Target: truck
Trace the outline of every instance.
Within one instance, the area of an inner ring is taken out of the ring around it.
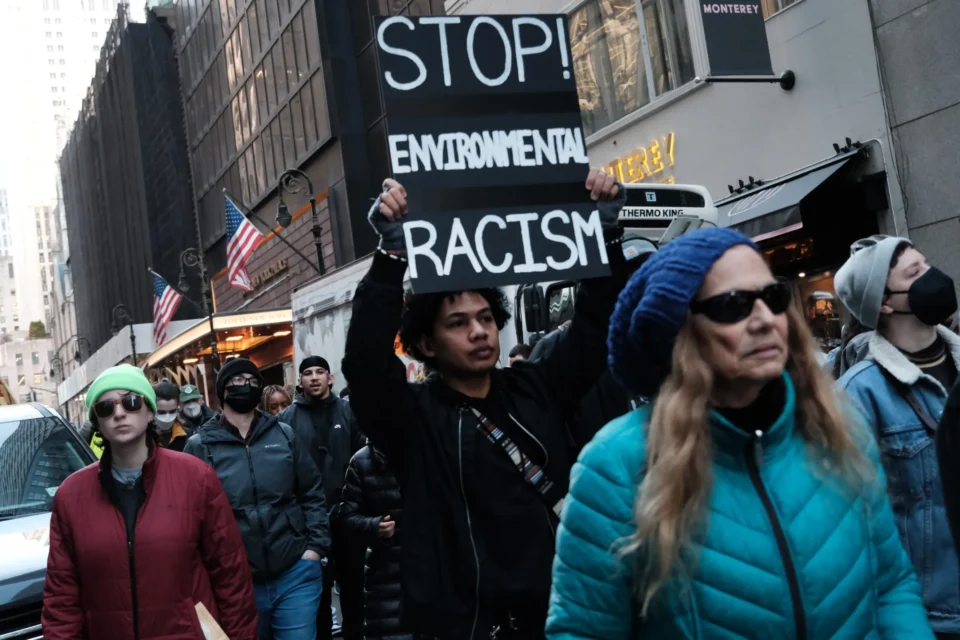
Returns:
[[[353,296],[360,281],[370,268],[373,256],[367,256],[337,269],[299,287],[291,297],[295,364],[310,355],[322,355],[330,364],[336,387],[342,387],[343,381],[339,379],[351,314]],[[708,191],[700,185],[650,184],[626,184],[627,201],[620,213],[620,223],[624,230],[624,252],[643,251],[646,244],[652,250],[687,232],[701,227],[717,225],[718,212]],[[506,366],[508,352],[518,343],[529,343],[555,329],[572,317],[577,288],[576,281],[550,281],[504,287],[504,292],[513,304],[513,317],[500,333],[501,366]],[[404,354],[397,339],[394,350],[406,367],[408,380],[415,381],[422,372],[421,364]],[[410,288],[408,276],[404,288]]]

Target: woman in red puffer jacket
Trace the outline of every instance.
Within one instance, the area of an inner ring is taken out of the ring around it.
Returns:
[[[100,462],[70,475],[54,496],[42,621],[44,640],[204,640],[195,605],[202,602],[232,640],[255,640],[257,633],[257,619],[251,575],[240,533],[219,479],[210,467],[193,457],[163,449],[154,444],[151,424],[156,407],[154,392],[142,371],[127,364],[106,370],[92,385],[86,399],[92,422],[108,443]]]

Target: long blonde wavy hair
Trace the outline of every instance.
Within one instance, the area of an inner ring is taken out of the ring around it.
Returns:
[[[640,485],[634,508],[637,530],[623,549],[624,553],[637,552],[642,579],[637,582],[642,615],[646,615],[655,596],[676,571],[686,572],[691,540],[704,524],[712,483],[712,439],[708,424],[709,402],[714,384],[714,373],[701,355],[702,338],[689,320],[681,329],[673,350],[671,372],[662,385],[655,401],[647,433],[645,476]],[[841,410],[832,380],[819,366],[814,353],[815,341],[797,304],[787,310],[789,359],[786,367],[795,387],[798,415],[796,425],[825,471],[837,471],[859,493],[872,472],[872,467],[861,450],[847,414]]]

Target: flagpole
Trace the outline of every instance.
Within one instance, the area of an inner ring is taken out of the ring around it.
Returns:
[[[159,277],[185,300],[191,304],[192,306],[204,316],[208,315],[204,309],[196,302],[181,291],[177,286],[173,285],[159,274],[154,271],[150,268],[148,268],[148,272],[152,275]]]
[[[211,338],[211,354],[215,363],[215,371],[219,370],[221,363],[218,348],[217,338],[214,325],[213,310],[209,311],[184,294],[178,287],[171,284],[165,278],[148,267],[148,272],[160,278],[184,299],[196,308],[208,321]],[[205,268],[201,274],[201,281],[205,276]]]
[[[268,228],[272,233],[274,228],[267,223],[256,213],[247,209],[233,197],[231,195],[226,188],[223,188],[224,195],[230,199],[244,215],[252,217]],[[322,275],[319,266],[311,261],[300,251],[295,247],[279,233],[274,232],[274,236],[278,238],[301,258],[317,271],[318,275]]]

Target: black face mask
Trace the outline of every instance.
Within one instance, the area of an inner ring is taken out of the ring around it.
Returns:
[[[226,396],[224,400],[225,404],[238,413],[243,414],[247,414],[253,412],[260,403],[263,391],[261,387],[247,384],[240,386],[235,385],[226,388]]]
[[[925,324],[935,326],[941,323],[958,311],[958,304],[953,280],[947,275],[935,267],[931,268],[914,282],[907,291],[889,291],[888,294],[907,294],[910,312],[894,311],[899,314],[912,314]]]

